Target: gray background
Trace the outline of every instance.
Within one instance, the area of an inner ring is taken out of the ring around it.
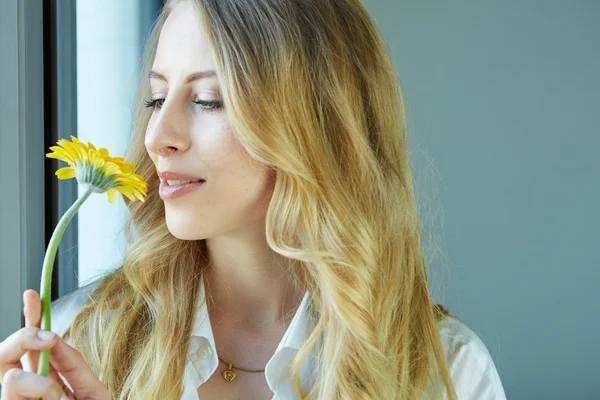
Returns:
[[[437,300],[444,303],[483,339],[493,357],[509,399],[600,399],[598,387],[600,350],[597,294],[600,280],[599,229],[600,133],[598,115],[600,108],[600,1],[523,1],[430,1],[364,0],[388,43],[403,85],[409,124],[409,140],[427,228],[438,237],[439,248],[432,265],[432,286]]]

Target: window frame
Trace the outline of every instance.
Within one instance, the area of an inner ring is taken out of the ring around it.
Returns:
[[[41,268],[45,251],[44,174],[44,115],[42,3],[33,1],[3,0],[0,4],[0,47],[6,56],[0,66],[0,91],[8,95],[0,96],[0,180],[2,187],[0,214],[0,252],[3,256],[0,275],[0,341],[23,326],[22,305],[22,292],[28,288],[39,288]]]

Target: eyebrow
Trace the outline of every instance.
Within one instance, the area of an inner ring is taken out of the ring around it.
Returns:
[[[189,83],[193,81],[206,78],[215,77],[217,72],[214,70],[206,70],[204,71],[196,72],[189,75],[185,78],[185,83]],[[148,75],[149,79],[158,79],[167,82],[167,80],[165,76],[159,73],[154,71],[150,71]]]

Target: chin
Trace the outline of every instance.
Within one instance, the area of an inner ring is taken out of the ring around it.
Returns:
[[[173,236],[180,240],[193,241],[205,239],[206,238],[201,235],[200,236],[197,232],[193,232],[184,230],[173,230],[169,229],[169,230]]]
[[[193,229],[188,223],[184,224],[169,222],[167,218],[167,226],[170,233],[175,237],[181,240],[198,240],[202,239],[201,234]]]
[[[183,232],[175,231],[170,230],[171,234],[178,239],[183,240],[189,241],[192,240],[199,240],[194,236],[192,235],[187,232]]]

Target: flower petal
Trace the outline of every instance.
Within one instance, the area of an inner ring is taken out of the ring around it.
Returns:
[[[88,156],[89,162],[93,165],[95,169],[100,170],[105,166],[105,162],[103,158],[93,150],[88,150]]]
[[[128,163],[123,163],[121,166],[121,170],[122,168],[123,172],[129,173],[133,173],[135,170],[135,166],[132,165]]]
[[[112,188],[114,189],[110,189],[106,192],[108,201],[111,203],[114,203],[116,200],[116,189]]]
[[[58,178],[59,179],[64,180],[74,178],[76,177],[76,173],[74,168],[72,167],[65,167],[56,171],[55,174]]]
[[[143,203],[145,201],[144,194],[138,191],[137,191],[133,194]]]
[[[49,149],[53,150],[53,153],[49,153],[45,156],[49,158],[54,158],[68,163],[71,164],[73,163],[73,156],[68,152],[64,149],[56,146],[54,146]]]
[[[127,187],[122,186],[115,188],[117,190],[123,195],[127,197],[128,199],[133,201],[134,199],[133,195],[131,194],[131,190]]]
[[[110,163],[106,165],[105,170],[105,175],[109,176],[112,175],[116,175],[120,174],[121,171],[120,170],[117,166],[111,163]]]
[[[81,154],[77,147],[73,145],[74,144],[69,142],[62,139],[59,142],[62,147],[63,147],[63,151],[69,155],[73,161],[78,160],[82,160]]]

